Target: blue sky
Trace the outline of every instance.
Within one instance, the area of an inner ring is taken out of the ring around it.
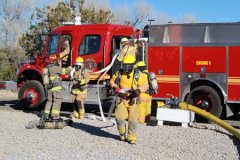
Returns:
[[[157,19],[161,13],[171,21],[176,21],[180,19],[184,15],[190,15],[196,19],[196,22],[240,22],[240,0],[108,0],[111,9],[117,8],[121,8],[123,6],[128,6],[129,10],[133,9],[133,6],[136,2],[143,1],[150,4],[154,9],[155,14],[151,15],[153,19]],[[37,5],[45,5],[48,3],[53,3],[59,0],[37,0]],[[102,2],[101,0],[93,0],[97,3]],[[70,0],[63,0],[68,1]],[[89,1],[91,0],[84,0]]]
[[[179,17],[186,14],[194,16],[197,20],[199,22],[236,22],[240,21],[240,0],[144,0],[148,3],[153,6],[158,13],[163,13],[169,16],[170,17]],[[126,3],[129,7],[133,6],[136,1],[137,0],[109,0],[110,4],[110,6],[115,7],[121,7],[121,5],[126,5]]]

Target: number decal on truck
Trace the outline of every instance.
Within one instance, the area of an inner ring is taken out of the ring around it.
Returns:
[[[196,65],[205,66],[211,65],[211,61],[196,61]]]

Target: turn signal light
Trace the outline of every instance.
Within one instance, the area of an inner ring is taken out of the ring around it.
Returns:
[[[6,89],[6,85],[2,83],[0,83],[0,89]]]

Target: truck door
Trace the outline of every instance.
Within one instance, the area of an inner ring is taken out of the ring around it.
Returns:
[[[50,35],[50,37],[47,45],[46,58],[46,63],[48,63],[56,60],[57,58],[57,54],[59,51],[59,35],[57,34],[53,34],[55,35]]]
[[[231,101],[240,101],[240,63],[239,61],[240,47],[233,46],[235,47],[229,47],[229,51],[228,66],[228,100]]]
[[[104,48],[105,36],[103,32],[97,31],[85,31],[83,35],[80,42],[79,43],[78,52],[78,56],[79,56],[83,57],[85,61],[84,64],[87,69],[91,71],[97,71],[103,68],[104,66]],[[91,78],[92,80],[92,75]]]

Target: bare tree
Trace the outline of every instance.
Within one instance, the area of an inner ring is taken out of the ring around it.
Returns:
[[[144,0],[140,0],[135,2],[133,11],[132,16],[132,25],[135,26],[139,26],[143,24],[144,23],[146,23],[149,18],[149,16],[154,9],[155,8],[151,5],[150,5],[148,1]]]
[[[109,0],[86,0],[84,3],[83,7],[88,9],[93,8],[97,10],[95,11],[99,11],[101,9],[107,9],[111,8],[109,6]]]
[[[155,11],[154,7],[151,5],[150,5],[148,1],[144,0],[139,0],[137,1],[135,0],[133,6],[128,6],[121,3],[116,9],[113,9],[114,17],[114,23],[123,24],[129,24],[135,27],[140,27],[145,24],[148,23],[148,19],[149,19],[152,12]]]
[[[158,13],[155,17],[154,15],[155,23],[156,24],[167,24],[167,23],[175,21],[175,19],[167,14],[162,12]]]
[[[17,47],[18,43],[18,38],[27,26],[27,23],[31,14],[32,5],[34,0],[17,0],[13,1],[5,0],[0,0],[0,21],[2,25],[0,27],[1,33],[1,43],[2,47],[7,49],[9,50]]]
[[[113,10],[114,18],[113,23],[122,24],[128,24],[132,23],[130,21],[130,14],[129,9],[127,5],[123,6],[125,5],[120,5],[122,6]]]
[[[162,12],[160,13],[159,13],[154,16],[155,20],[155,24],[160,24],[175,23],[195,23],[199,21],[193,14],[185,14],[178,16],[174,16],[174,17]]]

